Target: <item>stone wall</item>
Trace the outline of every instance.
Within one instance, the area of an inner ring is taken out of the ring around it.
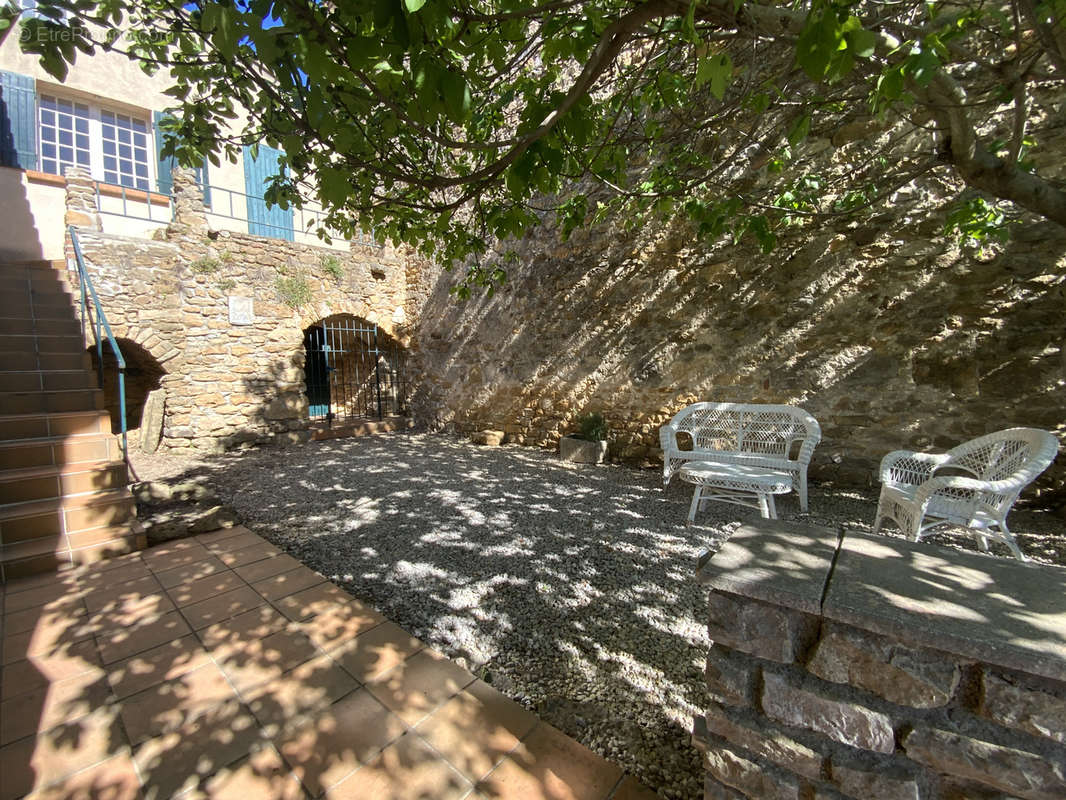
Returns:
[[[515,442],[553,449],[583,411],[601,411],[608,419],[613,458],[647,465],[660,463],[657,429],[684,405],[697,400],[799,404],[819,419],[824,435],[812,462],[812,478],[853,485],[872,485],[879,459],[894,449],[943,450],[981,434],[1021,424],[1066,433],[1066,230],[1035,220],[1014,227],[1011,241],[978,249],[963,248],[941,233],[948,208],[959,188],[933,177],[899,192],[872,222],[860,225],[843,217],[781,229],[778,249],[766,256],[748,241],[700,241],[682,219],[654,228],[629,230],[624,219],[577,231],[564,243],[549,218],[527,239],[514,244],[521,256],[496,294],[459,303],[447,291],[456,278],[444,273],[428,300],[414,336],[419,384],[412,403],[419,422],[466,431],[500,428]],[[1052,506],[1066,503],[1066,458],[1061,457],[1024,496]],[[810,170],[846,168],[849,145],[813,140],[810,147],[825,147]]]
[[[174,218],[160,242],[110,235],[94,230],[93,208],[83,208],[93,197],[83,191],[90,178],[75,169],[68,174],[68,215],[80,226],[79,241],[116,338],[135,343],[164,373],[160,382],[166,392],[163,446],[171,450],[216,449],[271,438],[305,439],[309,424],[304,382],[303,330],[330,315],[349,314],[377,324],[386,333],[406,342],[406,257],[392,248],[353,244],[348,252],[208,228],[202,198],[191,174],[176,169]]]
[[[694,740],[704,754],[706,800],[800,800],[819,799],[896,800],[1021,798],[1047,800],[1066,796],[1066,572],[889,538],[762,521],[740,529],[699,571],[699,578],[709,589],[709,633],[713,642],[706,668],[709,704],[705,715],[696,720]]]

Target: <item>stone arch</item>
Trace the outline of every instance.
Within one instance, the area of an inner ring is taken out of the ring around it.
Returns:
[[[406,320],[406,312],[400,307],[393,310],[378,309],[364,301],[355,300],[343,297],[339,297],[328,302],[319,303],[303,310],[300,315],[300,327],[304,330],[328,318],[339,317],[347,315],[377,326],[383,332],[397,341],[403,341],[402,329]]]
[[[127,430],[136,438],[135,432],[139,429],[143,410],[149,393],[162,387],[167,371],[162,362],[145,347],[131,338],[115,337],[126,363],[125,380]],[[117,361],[106,341],[103,348],[103,363],[101,387],[104,393],[105,407],[111,417],[112,431],[118,434],[121,430],[120,400],[118,386],[118,370]],[[94,370],[100,374],[100,362],[95,345],[87,349]]]
[[[309,418],[312,423],[332,424],[335,420],[354,419],[377,419],[407,413],[406,347],[388,331],[365,317],[344,313],[334,313],[309,323],[303,330],[304,386]]]

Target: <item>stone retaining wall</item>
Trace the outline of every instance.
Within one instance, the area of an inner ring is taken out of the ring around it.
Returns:
[[[458,303],[449,291],[457,276],[444,273],[426,304],[413,340],[421,382],[412,401],[418,421],[466,432],[498,428],[515,442],[554,450],[582,413],[599,410],[607,418],[612,459],[649,466],[662,463],[656,430],[683,406],[696,401],[798,404],[818,418],[824,436],[811,461],[811,479],[855,486],[875,486],[877,465],[886,453],[899,449],[942,451],[980,435],[1017,425],[1066,432],[1066,314],[1066,231],[1058,225],[1029,218],[1012,227],[1009,243],[965,248],[943,233],[944,222],[959,190],[939,173],[926,176],[881,205],[877,217],[861,224],[843,216],[777,228],[778,248],[766,255],[750,240],[701,240],[681,217],[635,229],[623,215],[576,231],[564,242],[551,215],[524,239],[501,243],[500,249],[514,247],[519,257],[507,265],[508,279],[494,294]],[[828,175],[851,169],[869,144],[811,138],[804,161],[809,172]],[[1066,507],[1066,459],[1060,457],[1024,495],[1044,507]],[[1065,164],[1065,135],[1048,144],[1052,172]],[[777,176],[753,167],[743,180],[788,183],[791,167]]]
[[[1066,795],[1066,570],[1011,562],[903,540],[766,521],[743,527],[699,569],[699,578],[709,589],[709,632],[714,643],[705,666],[710,701],[705,716],[696,720],[694,739],[705,755],[707,800],[828,800],[846,797],[861,800],[989,799],[1009,797],[1048,800]]]
[[[304,439],[309,425],[304,379],[303,330],[330,315],[348,314],[378,325],[385,333],[405,343],[408,267],[406,256],[394,249],[353,243],[347,251],[246,234],[209,229],[201,194],[190,172],[174,170],[175,214],[160,242],[101,233],[89,176],[79,169],[68,171],[68,220],[77,225],[83,254],[116,337],[139,344],[165,372],[160,382],[166,393],[162,446],[170,450],[217,450],[239,444],[275,438]],[[244,311],[230,309],[244,303]]]

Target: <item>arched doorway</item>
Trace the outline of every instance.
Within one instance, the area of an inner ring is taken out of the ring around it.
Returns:
[[[136,443],[146,400],[150,392],[161,387],[166,371],[151,353],[139,344],[129,339],[117,338],[117,343],[126,363],[125,380],[126,423],[132,443]],[[118,369],[114,354],[105,342],[103,349],[103,368],[101,374],[96,346],[86,349],[91,358],[94,371],[101,376],[106,408],[111,416],[112,432],[117,433],[121,432],[120,403],[118,387]]]
[[[406,413],[406,359],[404,349],[395,339],[364,319],[345,314],[326,317],[304,330],[305,381],[310,420],[331,424],[336,420],[377,419]]]

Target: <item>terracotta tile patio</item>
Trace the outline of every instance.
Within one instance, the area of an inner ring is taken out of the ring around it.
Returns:
[[[0,587],[3,615],[0,684],[0,800],[106,797],[110,799],[293,798],[532,800],[647,800],[655,796],[630,776],[568,737],[245,528],[239,527],[161,546],[69,573],[26,579]]]

